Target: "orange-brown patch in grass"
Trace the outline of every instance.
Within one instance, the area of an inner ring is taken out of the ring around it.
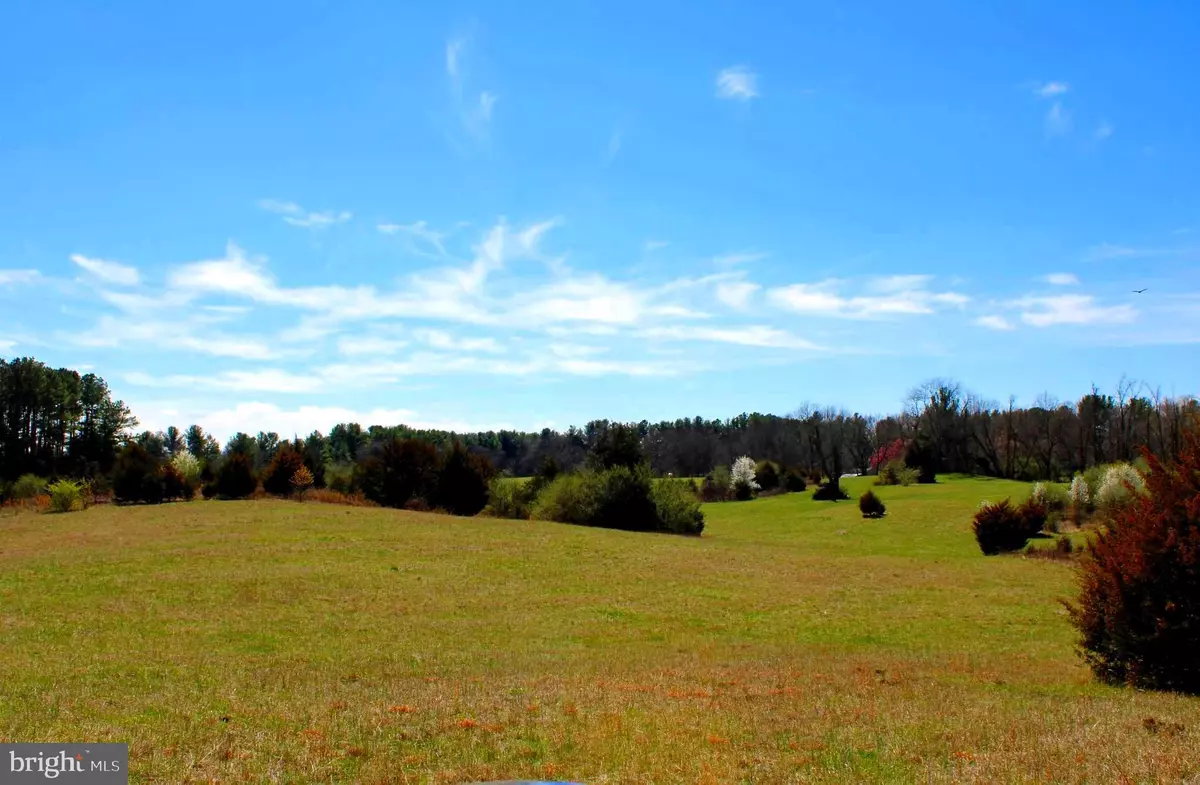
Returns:
[[[457,721],[456,725],[460,728],[465,729],[473,729],[479,726],[479,721],[469,718],[462,718]]]
[[[390,705],[387,710],[388,712],[396,714],[405,714],[414,713],[415,709],[411,706],[407,705]]]

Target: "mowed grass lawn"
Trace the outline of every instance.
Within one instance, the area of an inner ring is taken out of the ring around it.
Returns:
[[[544,523],[475,519],[286,502],[214,502],[0,517],[0,738],[6,741],[128,741],[133,782],[458,782],[515,777],[572,779],[589,783],[794,782],[1176,782],[1200,776],[1200,699],[1097,686],[1073,651],[1074,634],[1058,601],[1073,594],[1072,565],[1044,560],[981,556],[970,533],[969,518],[980,500],[1026,495],[1029,487],[995,480],[953,480],[936,486],[878,489],[890,512],[884,520],[862,520],[854,503],[816,503],[805,494],[705,507],[709,525],[703,538],[637,534]],[[847,482],[856,497],[868,480]]]

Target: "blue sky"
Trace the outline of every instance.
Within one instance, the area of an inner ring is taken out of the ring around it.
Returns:
[[[223,438],[237,429],[305,432],[346,419],[463,428],[568,426],[601,417],[630,420],[790,411],[806,401],[877,413],[897,410],[906,389],[931,376],[951,376],[987,398],[1077,397],[1093,384],[1112,389],[1123,373],[1180,395],[1200,388],[1200,72],[1195,68],[1200,12],[1193,4],[1017,3],[816,4],[527,2],[517,4],[275,3],[16,3],[0,28],[0,352],[100,372],[148,428],[201,423]]]

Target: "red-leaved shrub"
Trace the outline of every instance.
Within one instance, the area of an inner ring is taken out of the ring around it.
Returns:
[[[1079,565],[1080,594],[1077,605],[1068,605],[1073,623],[1080,632],[1081,655],[1100,680],[1149,689],[1160,689],[1200,694],[1200,475],[1200,435],[1194,430],[1187,433],[1185,445],[1177,461],[1164,461],[1144,451],[1149,468],[1145,478],[1147,492],[1113,511]]]
[[[1047,521],[1048,510],[1045,504],[1031,497],[1016,508],[1016,512],[1020,516],[1027,538],[1035,537],[1041,533]]]

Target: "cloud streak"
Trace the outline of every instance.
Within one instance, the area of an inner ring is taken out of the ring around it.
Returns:
[[[736,65],[724,69],[719,72],[715,81],[715,92],[717,99],[745,101],[758,97],[758,78],[756,73],[746,66],[742,65]]]
[[[259,202],[260,208],[280,216],[284,222],[297,227],[313,229],[324,229],[334,225],[348,222],[352,217],[352,213],[348,211],[308,211],[295,203],[266,199]]]
[[[72,254],[69,259],[75,264],[93,277],[103,282],[123,286],[136,286],[140,280],[139,274],[136,268],[111,261],[86,257],[79,254]]]
[[[951,291],[935,292],[928,289],[929,276],[912,275],[876,278],[867,282],[867,289],[872,294],[845,296],[839,291],[847,286],[846,282],[832,279],[812,284],[794,284],[767,290],[767,299],[778,308],[807,316],[866,320],[933,314],[936,310],[965,306],[970,298],[960,293]]]

